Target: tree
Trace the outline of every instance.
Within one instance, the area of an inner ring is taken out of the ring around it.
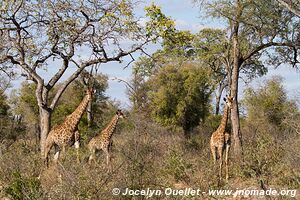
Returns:
[[[152,114],[155,120],[164,125],[181,127],[184,131],[184,135],[188,138],[192,129],[199,124],[200,120],[204,120],[208,113],[210,97],[213,88],[210,77],[210,70],[204,67],[198,66],[192,63],[183,63],[181,66],[180,64],[174,65],[169,65],[161,68],[157,76],[153,76],[150,81],[152,84],[152,92],[150,92],[149,97]]]
[[[293,63],[297,64],[297,53],[299,46],[299,40],[297,43],[298,32],[297,27],[299,23],[299,19],[295,19],[295,17],[281,8],[276,1],[248,1],[244,0],[226,1],[217,1],[206,1],[205,5],[209,15],[213,17],[220,18],[228,22],[227,26],[229,31],[231,50],[232,48],[233,64],[231,82],[230,88],[232,97],[235,97],[231,114],[232,127],[233,133],[233,147],[234,157],[237,161],[242,159],[242,135],[240,129],[240,121],[238,103],[238,85],[241,69],[248,62],[254,59],[261,59],[265,52],[272,47],[280,47],[281,50],[286,48],[293,51],[295,56],[293,56],[294,61]],[[289,60],[284,60],[283,62],[291,61]]]
[[[6,95],[5,95],[3,90],[1,88],[0,91],[0,115],[1,117],[6,116],[8,115],[8,111],[9,107],[7,103],[7,99]]]
[[[13,106],[13,111],[15,115],[22,117],[22,120],[28,131],[32,131],[36,134],[38,134],[39,129],[38,125],[39,121],[38,116],[39,110],[34,93],[36,85],[27,81],[23,82],[19,91],[14,91],[11,97],[11,103]],[[83,82],[77,79],[72,82],[63,94],[57,104],[56,108],[51,115],[51,119],[52,125],[60,124],[65,118],[65,117],[73,112],[82,100],[85,94],[86,86],[81,83]],[[100,74],[95,77],[94,89],[95,87],[96,92],[92,101],[93,108],[91,111],[93,115],[96,115],[97,119],[101,121],[102,116],[103,101],[107,99],[104,93],[108,86],[107,81],[107,77],[101,74]],[[55,96],[56,92],[60,87],[60,85],[65,83],[57,84],[49,94],[50,101]],[[83,122],[80,126],[87,127],[89,122],[87,118],[84,117]],[[36,135],[37,139],[40,136]]]
[[[277,0],[280,4],[284,6],[290,11],[297,16],[300,17],[300,9],[299,4],[300,6],[300,1],[298,0]]]
[[[79,1],[75,0],[67,1],[25,1],[5,1],[1,3],[0,18],[0,32],[1,36],[0,49],[0,65],[12,68],[19,67],[26,79],[32,81],[36,84],[35,95],[39,111],[39,123],[41,131],[40,136],[41,155],[43,154],[45,141],[50,128],[50,123],[51,115],[55,108],[59,99],[69,84],[77,78],[82,71],[86,68],[99,63],[105,63],[115,61],[120,61],[125,56],[130,55],[141,48],[150,41],[156,38],[156,28],[163,29],[164,23],[169,21],[161,17],[157,19],[155,6],[149,7],[152,12],[147,13],[150,19],[146,27],[142,26],[134,16],[133,11],[134,4],[130,0]],[[71,70],[72,74],[60,86],[53,98],[49,100],[49,93],[63,76],[67,70]],[[56,71],[52,77],[43,77],[39,71],[44,70]],[[122,45],[127,39],[132,40],[132,46],[128,48],[128,45]],[[152,21],[159,22],[159,28],[153,25]],[[81,57],[82,52],[84,52],[84,56]]]
[[[120,79],[117,80],[124,83],[127,87],[127,91],[129,98],[133,104],[133,110],[138,111],[142,111],[147,113],[151,112],[149,109],[149,102],[148,93],[152,88],[148,81],[151,77],[156,76],[160,69],[170,64],[177,64],[184,61],[187,61],[189,56],[186,53],[187,48],[191,45],[194,35],[187,31],[180,31],[176,30],[174,21],[170,18],[164,15],[161,11],[159,7],[152,5],[152,7],[146,9],[152,15],[153,23],[147,27],[157,26],[160,24],[164,24],[157,29],[157,33],[163,41],[159,41],[163,48],[158,50],[150,56],[150,55],[145,56],[141,56],[134,64],[132,73],[132,77],[130,82]],[[158,19],[162,19],[164,20],[157,21],[154,17]]]
[[[209,66],[213,72],[213,78],[216,83],[216,105],[215,114],[218,115],[220,110],[219,106],[221,97],[224,90],[226,88],[228,89],[231,84],[231,79],[233,63],[232,48],[230,44],[230,39],[227,35],[226,30],[218,29],[204,28],[197,33],[192,44],[192,48],[196,57],[199,62]],[[245,82],[249,82],[253,80],[253,78],[264,75],[267,71],[267,69],[257,57],[253,58],[253,59],[246,61],[244,65],[241,67],[240,72],[242,77]]]
[[[134,64],[132,76],[132,86],[130,90],[136,92],[131,92],[130,97],[133,101],[134,105],[146,105],[147,98],[145,90],[148,88],[146,79],[156,74],[159,69],[165,65],[189,61],[197,62],[201,65],[205,65],[212,69],[212,77],[214,81],[216,90],[216,105],[215,112],[217,116],[219,113],[219,106],[221,97],[224,89],[230,85],[233,60],[230,42],[225,30],[218,29],[204,28],[196,34],[192,34],[187,31],[181,31],[175,30],[170,34],[163,38],[162,44],[162,48],[152,54],[150,58],[142,57]],[[243,77],[243,80],[249,82],[255,77],[264,75],[267,71],[267,68],[256,57],[246,62],[240,70]]]
[[[276,132],[273,127],[280,128],[283,130],[290,126],[285,123],[287,117],[299,115],[299,113],[296,102],[288,99],[286,92],[283,86],[282,79],[281,77],[273,77],[265,82],[256,89],[251,87],[246,89],[244,93],[244,97],[243,101],[242,101],[246,108],[247,114],[247,120],[250,123],[255,124],[259,127],[264,130],[263,126],[264,127],[272,126],[269,128],[270,132]],[[278,131],[282,134],[284,131]],[[291,118],[288,119],[291,120]]]
[[[7,97],[4,93],[4,89],[3,91],[1,87],[0,88],[0,156],[2,156],[2,152],[1,151],[3,139],[6,139],[8,135],[10,135],[9,133],[13,131],[12,129],[11,122],[12,120],[10,119],[9,110],[10,108],[7,101]]]

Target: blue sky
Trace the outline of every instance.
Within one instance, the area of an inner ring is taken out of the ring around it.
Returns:
[[[191,1],[173,0],[156,0],[156,1],[145,1],[137,10],[137,14],[143,15],[142,9],[143,10],[144,5],[148,5],[153,2],[157,5],[161,6],[163,12],[168,16],[170,16],[175,20],[177,28],[183,30],[189,30],[195,33],[201,29],[207,27],[222,28],[223,25],[217,22],[210,19],[203,23],[203,18],[200,19],[200,15],[199,8],[194,5]],[[295,99],[297,94],[299,98],[300,89],[299,91],[300,79],[300,72],[290,68],[282,66],[275,70],[271,66],[267,75],[261,78],[257,78],[248,85],[251,86],[255,86],[261,84],[264,80],[273,76],[278,76],[278,75],[283,77],[284,85],[288,93],[288,96]],[[128,99],[125,93],[125,86],[121,83],[114,81],[110,81],[110,87],[107,92],[110,97],[119,101],[120,101],[122,106],[128,106]],[[126,80],[130,79],[131,68],[130,67],[125,70],[121,70],[125,64],[119,66],[116,64],[107,64],[111,66],[104,66],[101,70],[102,72],[107,74],[110,76],[115,76]],[[239,87],[240,93],[238,93],[242,96],[244,88],[248,86],[241,82]],[[151,52],[153,51],[153,47],[151,46],[147,48]]]
[[[201,28],[207,27],[222,28],[222,24],[215,21],[208,19],[205,23],[202,17],[200,20],[200,13],[199,8],[194,5],[192,1],[174,0],[156,0],[152,1],[145,1],[137,7],[135,9],[137,16],[141,17],[145,16],[143,10],[144,6],[149,5],[153,2],[161,7],[163,12],[168,16],[175,20],[177,28],[181,30],[189,30],[194,33],[198,32]],[[120,63],[114,62],[106,64],[101,65],[99,72],[108,75],[109,79],[109,88],[106,92],[107,96],[114,100],[119,101],[122,107],[127,107],[130,105],[126,93],[126,88],[124,84],[111,80],[115,77],[123,79],[129,82],[131,73],[131,67],[124,69],[123,68],[127,65],[126,58],[124,63]],[[284,85],[290,97],[295,97],[295,93],[300,93],[299,89],[300,77],[300,73],[295,70],[285,67],[281,67],[275,70],[269,69],[268,75],[262,78],[257,79],[253,81],[250,85],[255,85],[261,82],[265,79],[275,75],[279,75],[283,77],[284,81]],[[153,52],[157,49],[157,45],[148,45],[146,50],[149,54]],[[50,72],[40,71],[43,77],[48,76]],[[242,91],[245,85],[241,83],[240,86],[240,93],[242,96]],[[65,77],[67,77],[74,69],[71,68],[66,74]],[[20,84],[20,80],[14,82],[15,87]],[[138,59],[138,54],[135,54],[135,58]]]
[[[199,17],[200,15],[199,8],[194,5],[192,1],[172,0],[156,0],[154,1],[145,1],[141,4],[135,9],[137,16],[142,17],[144,16],[144,7],[151,4],[152,2],[160,6],[164,14],[171,17],[176,22],[176,27],[181,30],[189,30],[195,33],[205,27],[216,27],[216,22],[208,23],[204,24]],[[126,66],[126,63],[123,64],[111,63],[102,66],[100,71],[110,77],[117,77],[129,81],[131,73],[131,66],[123,70],[123,67]],[[121,102],[121,106],[127,107],[130,105],[128,99],[126,95],[126,88],[124,84],[119,82],[110,80],[109,83],[109,88],[106,93],[113,99]],[[148,52],[154,52],[158,45],[149,45],[146,50]]]

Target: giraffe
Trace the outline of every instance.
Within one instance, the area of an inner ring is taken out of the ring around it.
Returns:
[[[228,156],[230,145],[230,134],[227,132],[225,130],[228,118],[228,113],[229,111],[232,107],[233,97],[228,97],[227,95],[225,99],[224,97],[224,101],[226,102],[223,115],[222,118],[221,123],[217,129],[212,135],[210,141],[210,147],[214,163],[215,165],[217,160],[217,155],[219,158],[219,180],[221,180],[222,172],[223,158],[223,154],[225,150],[225,166],[226,180],[228,180]]]
[[[90,152],[89,161],[88,161],[90,165],[95,158],[95,154],[96,150],[103,150],[106,155],[106,163],[110,170],[110,153],[111,139],[114,132],[119,119],[124,117],[123,112],[122,114],[121,110],[118,110],[110,122],[106,127],[106,128],[101,131],[98,135],[92,138],[88,144],[88,148]]]
[[[92,93],[96,92],[91,89],[87,89],[86,94],[86,95],[78,106],[75,110],[74,112],[67,116],[63,123],[59,125],[54,126],[50,132],[49,133],[46,140],[44,158],[46,164],[48,167],[48,156],[50,151],[53,146],[55,147],[55,151],[54,160],[57,163],[59,156],[61,148],[64,156],[65,152],[65,147],[68,145],[72,145],[73,143],[76,149],[77,156],[77,160],[79,163],[79,138],[80,136],[77,127],[82,116],[83,116],[84,112],[92,98]]]

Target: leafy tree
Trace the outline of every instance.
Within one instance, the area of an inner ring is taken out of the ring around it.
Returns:
[[[35,93],[36,85],[29,82],[25,81],[21,83],[21,87],[17,90],[13,90],[11,93],[10,98],[10,102],[12,106],[12,111],[14,115],[20,119],[26,128],[27,132],[33,133],[37,141],[39,137],[38,135],[39,131],[39,120],[38,116],[39,114],[39,110],[35,96]]]
[[[14,113],[17,115],[22,116],[22,122],[27,126],[27,130],[34,131],[36,135],[38,132],[38,128],[39,120],[38,116],[39,110],[34,93],[36,85],[28,82],[23,82],[21,86],[20,90],[11,97],[11,102],[14,106]],[[66,116],[72,113],[82,100],[85,94],[85,87],[80,80],[76,80],[71,83],[62,96],[57,104],[56,108],[51,116],[53,125],[60,123],[64,120]],[[97,119],[96,123],[102,122],[102,114],[103,102],[106,98],[104,92],[108,86],[107,81],[107,77],[100,74],[95,77],[94,87],[96,92],[92,101],[93,109],[92,108],[93,115],[95,115]],[[59,83],[49,95],[50,100],[53,98],[60,85],[65,83]],[[86,117],[82,120],[85,121],[80,124],[80,128],[86,128],[88,121]]]
[[[7,141],[10,140],[15,140],[18,133],[19,134],[21,132],[17,132],[17,127],[13,120],[13,118],[11,114],[11,106],[9,105],[9,101],[5,93],[1,84],[0,82],[0,85],[0,130],[0,157],[2,153],[1,151],[3,146],[1,145],[6,144],[12,143]]]
[[[154,76],[159,70],[162,67],[169,64],[175,64],[187,61],[197,62],[212,69],[212,77],[216,86],[216,104],[215,113],[219,115],[219,106],[221,97],[224,89],[230,85],[233,60],[231,52],[232,51],[229,38],[224,30],[218,29],[205,28],[196,34],[192,34],[186,31],[180,31],[174,30],[173,33],[163,38],[162,45],[162,49],[159,50],[152,54],[150,58],[142,57],[136,62],[133,68],[132,79],[132,86],[129,93],[135,107],[142,105],[147,105],[147,93],[145,90],[150,89],[146,81],[150,76]],[[251,62],[247,62],[241,69],[241,73],[246,77],[243,80],[251,81],[254,77],[261,76],[267,72],[267,68],[262,63],[262,62],[256,59],[252,59]]]
[[[232,57],[230,53],[230,47],[228,39],[224,30],[218,29],[205,28],[201,30],[197,33],[192,46],[194,53],[198,60],[202,63],[209,66],[213,71],[213,77],[217,85],[216,98],[216,105],[215,114],[218,115],[220,110],[219,106],[221,97],[224,89],[230,85],[232,62]]]
[[[215,0],[213,1],[205,1],[204,4],[209,15],[216,18],[220,18],[228,22],[227,26],[228,34],[230,38],[231,51],[233,63],[231,82],[230,88],[231,94],[235,99],[232,110],[231,116],[233,135],[233,147],[234,157],[237,161],[242,159],[242,135],[240,129],[240,121],[238,103],[238,84],[242,67],[252,60],[261,59],[265,52],[272,47],[278,47],[280,51],[287,50],[283,55],[288,55],[292,51],[294,56],[287,56],[288,59],[278,60],[279,63],[288,63],[292,60],[295,65],[294,66],[298,64],[297,57],[298,50],[297,43],[299,31],[297,27],[299,27],[299,19],[282,9],[279,5],[277,1],[266,1],[260,0],[256,1],[238,0],[232,1],[228,0],[224,1]]]
[[[282,83],[282,79],[279,77],[274,77],[271,79],[266,81],[264,85],[259,87],[258,89],[248,88],[245,92],[244,98],[243,102],[246,108],[248,121],[253,123],[257,122],[259,126],[266,126],[268,123],[277,127],[283,127],[283,123],[287,114],[292,112],[297,114],[298,110],[297,107],[296,102],[289,100],[288,99]]]
[[[233,61],[232,51],[232,47],[230,43],[230,39],[227,35],[226,31],[221,29],[204,28],[197,33],[195,37],[191,47],[194,55],[197,59],[197,61],[204,64],[210,67],[214,73],[212,74],[217,86],[216,93],[216,107],[215,111],[216,115],[219,114],[219,106],[221,97],[224,89],[231,85],[231,80]],[[266,67],[256,56],[251,59],[247,60],[240,70],[241,75],[244,81],[249,82],[255,77],[264,75],[267,71]]]
[[[52,121],[54,125],[60,123],[64,120],[66,116],[72,113],[80,103],[84,97],[86,88],[85,89],[85,85],[83,85],[81,81],[77,80],[75,80],[67,89],[59,101],[57,107],[54,112],[52,116]],[[92,106],[93,110],[86,112],[92,112],[92,115],[96,116],[97,122],[101,121],[103,110],[102,112],[103,105],[103,101],[107,99],[107,98],[104,94],[104,93],[108,86],[107,79],[108,78],[104,75],[100,74],[95,77],[94,88],[97,92],[93,95]],[[82,121],[84,122],[80,125],[88,126],[88,121],[87,117],[84,116]]]
[[[297,16],[300,17],[300,1],[298,0],[277,0],[280,4],[284,6],[290,11]]]
[[[39,118],[41,134],[41,154],[43,154],[44,146],[45,141],[50,128],[50,119],[59,99],[69,84],[75,80],[84,69],[96,64],[122,60],[122,58],[136,51],[141,50],[143,46],[152,40],[158,38],[156,29],[167,32],[170,21],[159,14],[159,10],[154,5],[147,8],[150,20],[145,27],[140,24],[133,13],[134,4],[129,0],[80,1],[76,0],[66,1],[61,1],[51,0],[46,2],[39,0],[37,1],[7,1],[1,2],[0,15],[0,32],[1,36],[0,47],[0,60],[1,68],[12,68],[19,67],[22,71],[22,75],[36,84],[35,95],[39,111]],[[50,92],[65,73],[65,72],[71,70],[71,74],[55,93],[54,97],[50,100]],[[46,78],[42,76],[39,69],[50,70],[54,70],[55,74],[51,77]],[[123,45],[128,39],[132,41],[132,46],[128,47]],[[80,56],[83,50],[85,52],[85,56]]]
[[[135,63],[133,67],[132,78],[130,82],[119,79],[119,81],[124,83],[127,87],[129,98],[133,104],[133,109],[136,111],[150,112],[148,103],[149,105],[148,93],[152,88],[148,81],[152,76],[156,76],[160,69],[161,68],[169,64],[176,64],[183,61],[187,60],[186,50],[190,46],[193,39],[194,35],[187,31],[180,31],[176,30],[174,21],[170,18],[164,15],[161,11],[160,7],[153,5],[146,9],[152,21],[148,23],[148,28],[156,29],[156,35],[159,35],[162,41],[156,39],[156,42],[160,42],[163,48],[158,50],[149,57],[141,56]],[[158,27],[157,29],[153,28]]]
[[[189,137],[191,130],[199,124],[200,120],[204,120],[208,113],[210,97],[213,88],[211,84],[210,74],[210,70],[204,67],[197,66],[192,63],[185,63],[181,65],[168,65],[161,69],[157,75],[152,77],[150,81],[153,84],[151,88],[155,91],[150,92],[149,97],[152,113],[155,120],[164,125],[178,126],[182,128],[186,137]]]
[[[5,95],[3,90],[1,88],[0,91],[0,115],[1,117],[6,116],[8,115],[8,111],[9,107],[7,103],[7,99],[6,95]]]

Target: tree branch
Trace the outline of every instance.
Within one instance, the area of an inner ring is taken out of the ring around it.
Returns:
[[[269,47],[275,46],[280,47],[289,47],[294,48],[298,46],[300,46],[291,42],[285,42],[281,43],[273,42],[268,42],[270,43],[261,44],[261,45],[257,47],[247,55],[242,58],[242,61],[245,61],[249,59],[254,55],[260,51],[265,49]]]
[[[59,70],[49,81],[46,87],[48,88],[46,89],[51,89],[62,76],[68,67],[69,65],[69,61],[66,59],[63,60],[63,65]]]
[[[300,10],[297,9],[296,6],[294,6],[291,2],[290,4],[284,0],[277,0],[280,4],[284,6],[290,11],[297,16],[300,17]]]
[[[121,61],[120,59],[125,56],[132,54],[132,53],[138,51],[136,50],[141,50],[143,45],[145,45],[148,41],[144,43],[126,52],[122,51],[121,51],[115,56],[111,57],[107,57],[107,56],[103,58],[104,57],[92,59],[83,63],[81,64],[86,67],[92,65],[100,63],[106,63],[112,61]]]

